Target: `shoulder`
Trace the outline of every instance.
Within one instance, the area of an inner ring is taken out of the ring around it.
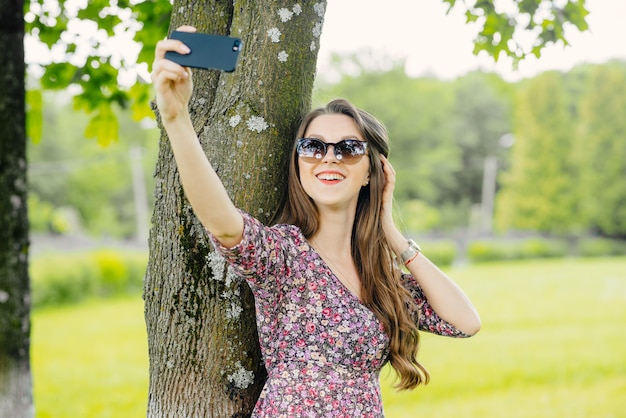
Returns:
[[[307,241],[299,227],[295,225],[282,223],[267,226],[259,220],[245,211],[243,210],[239,210],[244,220],[245,228],[250,232],[254,234],[263,231],[266,239],[274,239],[284,241],[292,242],[296,245],[306,244]]]
[[[306,238],[299,227],[295,225],[289,224],[276,224],[271,227],[271,229],[275,230],[277,234],[281,235],[284,239],[294,244],[295,246],[300,247],[304,245],[308,246],[308,242]]]
[[[304,237],[299,227],[295,225],[290,224],[286,224],[282,223],[284,224],[276,224],[271,227],[280,233],[285,235],[286,236],[291,236],[295,238],[304,238]]]

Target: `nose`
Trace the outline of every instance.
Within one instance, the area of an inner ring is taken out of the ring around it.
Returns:
[[[332,144],[327,144],[326,148],[326,152],[323,158],[322,157],[322,161],[327,161],[329,162],[333,160],[336,161],[341,161],[339,160],[338,160],[335,154],[335,146]],[[332,146],[332,151],[331,149]]]

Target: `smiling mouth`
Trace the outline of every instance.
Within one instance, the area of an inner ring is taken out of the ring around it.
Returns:
[[[343,180],[345,177],[338,173],[322,173],[316,176],[319,180],[326,182],[335,182]]]

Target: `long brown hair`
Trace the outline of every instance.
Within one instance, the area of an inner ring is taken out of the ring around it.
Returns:
[[[417,308],[408,291],[401,285],[400,276],[401,272],[395,263],[393,253],[382,229],[380,216],[382,204],[382,194],[385,183],[385,177],[379,155],[389,156],[388,134],[385,126],[370,114],[354,106],[346,100],[336,98],[324,107],[314,110],[305,116],[297,132],[297,138],[303,137],[310,123],[318,116],[328,114],[342,114],[351,117],[368,143],[368,153],[370,161],[370,184],[361,188],[358,200],[351,242],[351,252],[362,283],[362,302],[371,309],[383,325],[390,340],[389,361],[400,377],[397,387],[401,389],[410,389],[429,381],[429,373],[416,359],[419,343],[419,336],[417,326]],[[301,186],[295,143],[289,165],[287,198],[278,222],[292,224],[298,226],[307,239],[317,232],[319,225],[319,214],[313,201]]]

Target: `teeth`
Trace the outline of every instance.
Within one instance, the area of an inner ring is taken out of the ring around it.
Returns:
[[[342,180],[344,177],[342,175],[334,173],[330,174],[332,173],[325,174],[327,173],[323,173],[323,174],[318,175],[318,178],[322,180]]]

